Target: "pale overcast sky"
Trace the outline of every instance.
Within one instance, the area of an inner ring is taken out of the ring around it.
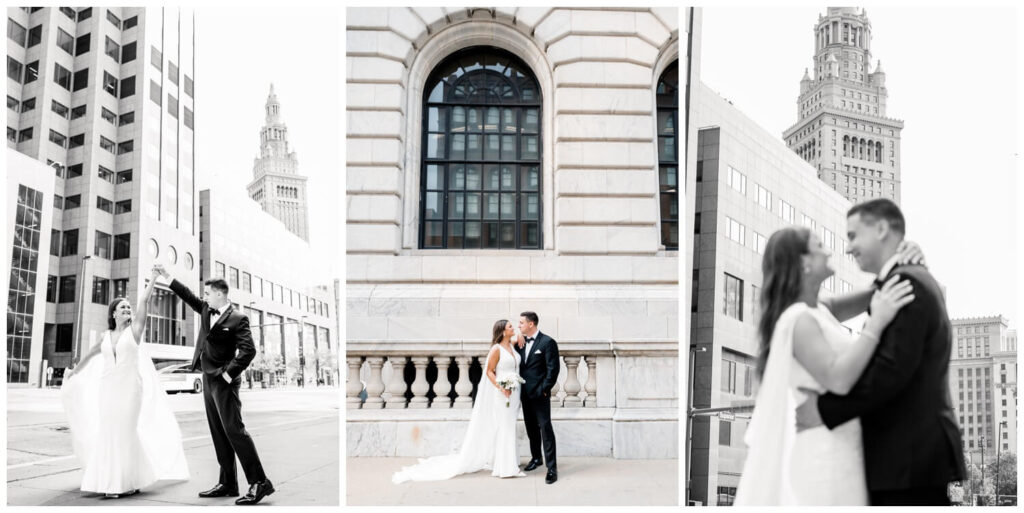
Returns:
[[[950,317],[1005,315],[1013,328],[1021,325],[1018,287],[1020,260],[1017,247],[1019,230],[1017,209],[1019,156],[1019,42],[1017,38],[1018,13],[1008,7],[875,7],[867,9],[872,26],[872,67],[880,59],[887,75],[888,115],[906,122],[902,134],[902,207],[908,222],[908,238],[922,244],[933,273],[946,287]],[[767,130],[778,135],[797,121],[796,104],[802,72],[811,67],[814,49],[813,28],[824,7],[787,8],[713,7],[704,8],[701,70],[702,80]]]
[[[196,7],[196,155],[199,187],[235,187],[243,191],[252,179],[253,159],[259,155],[259,132],[265,121],[264,105],[272,82],[281,107],[283,120],[289,129],[289,149],[298,153],[299,173],[308,177],[307,188],[311,245],[322,260],[324,282],[329,283],[340,274],[341,252],[338,237],[343,200],[338,195],[343,167],[339,155],[339,94],[342,79],[339,67],[340,35],[339,13],[330,7],[318,7],[316,16],[309,10],[280,4],[249,8],[243,7]]]

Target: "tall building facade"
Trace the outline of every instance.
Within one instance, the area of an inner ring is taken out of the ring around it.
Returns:
[[[49,166],[54,174],[53,218],[47,268],[47,289],[42,354],[58,376],[96,335],[106,329],[107,303],[117,296],[138,297],[154,263],[163,263],[178,275],[198,279],[198,236],[194,157],[193,13],[189,10],[175,8],[61,7],[8,8],[7,62],[8,148]],[[175,359],[191,353],[192,323],[181,304],[168,290],[158,289],[151,306],[147,339],[155,359]]]
[[[1008,320],[1001,316],[951,319],[954,335],[954,345],[949,374],[949,383],[955,411],[959,421],[965,454],[976,463],[980,463],[983,450],[993,461],[997,450],[1017,453],[1017,388],[1016,331],[1007,329]]]
[[[287,126],[282,120],[280,103],[271,84],[269,93],[265,106],[265,123],[260,132],[260,156],[254,159],[253,172],[253,180],[248,186],[249,197],[258,203],[267,212],[285,224],[289,231],[308,242],[307,177],[298,174],[298,163],[297,154],[289,149]]]
[[[332,293],[324,285],[325,275],[315,259],[308,243],[294,234],[282,223],[248,199],[243,191],[217,191],[208,189],[200,191],[201,267],[200,281],[218,276],[228,281],[230,300],[248,315],[258,355],[249,375],[255,381],[265,381],[269,384],[315,384],[321,379],[326,384],[336,384],[338,369],[338,339]]]
[[[678,10],[674,8],[416,8],[350,8],[347,12],[347,281],[346,285],[347,443],[349,456],[422,456],[453,452],[465,428],[495,321],[533,310],[540,315],[540,330],[558,340],[562,370],[552,396],[552,415],[560,455],[674,459],[678,454],[678,148]],[[525,433],[520,429],[521,452],[526,450]]]
[[[805,70],[797,103],[798,121],[782,134],[787,146],[816,168],[817,176],[851,202],[856,203],[876,198],[889,198],[899,204],[901,196],[900,137],[904,122],[887,116],[887,100],[886,75],[879,60],[873,67],[871,49],[872,29],[866,11],[848,7],[828,7],[826,15],[820,16],[813,32],[815,47],[814,63],[811,72]]]

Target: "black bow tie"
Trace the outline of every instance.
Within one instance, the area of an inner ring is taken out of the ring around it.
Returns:
[[[534,342],[535,340],[535,338],[533,337],[526,337],[525,339],[527,343]]]
[[[220,315],[221,312],[217,309],[210,309],[209,313],[210,313],[211,316],[218,315]]]

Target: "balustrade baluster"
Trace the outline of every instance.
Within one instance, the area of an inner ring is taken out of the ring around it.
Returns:
[[[469,370],[473,357],[461,356],[455,358],[459,373],[455,388],[457,395],[452,408],[464,409],[472,407],[472,399],[471,395],[473,387],[469,375]]]
[[[405,408],[406,400],[405,396],[406,386],[404,375],[404,371],[406,364],[406,357],[402,356],[389,356],[388,360],[392,368],[391,377],[387,384],[387,388],[385,394],[385,409],[401,408]]]
[[[361,407],[362,400],[359,396],[363,389],[363,385],[360,379],[360,371],[362,364],[362,357],[347,357],[346,361],[348,369],[346,389],[346,401],[348,409],[357,409]]]
[[[449,367],[453,365],[451,357],[435,357],[434,361],[437,368],[437,379],[433,386],[435,397],[431,407],[438,408],[450,408],[452,403],[448,395],[451,391],[452,387],[451,383],[448,378]]]
[[[578,394],[580,393],[581,387],[578,377],[578,367],[582,358],[579,356],[566,356],[565,359],[567,373],[565,382],[563,386],[566,393],[564,404],[565,407],[574,407],[578,408],[582,405],[582,401]]]
[[[597,388],[596,371],[596,357],[590,356],[586,356],[586,364],[588,372],[587,380],[584,386],[584,389],[586,393],[584,400],[584,407],[596,407],[596,392]]]
[[[411,390],[413,394],[408,406],[409,408],[422,409],[429,407],[427,395],[430,388],[429,384],[426,379],[426,368],[430,359],[429,357],[410,357],[415,367],[415,377],[411,386]]]
[[[370,366],[370,374],[366,386],[367,398],[363,408],[381,408],[385,400],[381,395],[385,388],[382,378],[382,369],[384,361],[384,357],[367,357],[367,361]]]

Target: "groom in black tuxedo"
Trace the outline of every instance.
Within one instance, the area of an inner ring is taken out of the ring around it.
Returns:
[[[559,372],[559,355],[556,341],[538,330],[539,319],[536,313],[528,311],[522,313],[519,322],[519,328],[524,338],[516,348],[521,357],[520,374],[525,381],[521,391],[521,402],[531,454],[531,460],[523,470],[530,472],[546,462],[547,470],[546,483],[551,484],[557,481],[556,451],[555,438],[551,420],[551,407],[550,392],[556,382]],[[541,448],[543,442],[543,462],[541,458]]]
[[[276,490],[266,477],[254,444],[242,421],[239,391],[241,380],[240,376],[256,355],[247,316],[233,307],[228,298],[229,287],[225,279],[215,278],[204,282],[204,300],[196,296],[187,286],[176,280],[171,280],[170,289],[196,312],[200,314],[201,324],[191,368],[196,371],[202,368],[206,414],[220,468],[219,483],[210,489],[199,493],[199,497],[206,498],[238,496],[236,453],[250,487],[246,495],[236,500],[235,505],[254,505]],[[161,265],[158,269],[164,278],[171,278]]]
[[[915,299],[899,311],[883,333],[871,361],[851,391],[845,397],[829,393],[807,401],[797,411],[798,430],[823,424],[832,429],[856,417],[861,419],[867,482],[872,505],[948,505],[947,484],[966,478],[961,436],[953,411],[948,384],[948,372],[951,353],[951,327],[941,289],[927,269],[919,265],[897,265],[897,247],[906,235],[904,217],[895,203],[886,199],[878,199],[855,205],[848,213],[848,250],[863,271],[877,274],[876,289],[893,274],[911,282]]]

